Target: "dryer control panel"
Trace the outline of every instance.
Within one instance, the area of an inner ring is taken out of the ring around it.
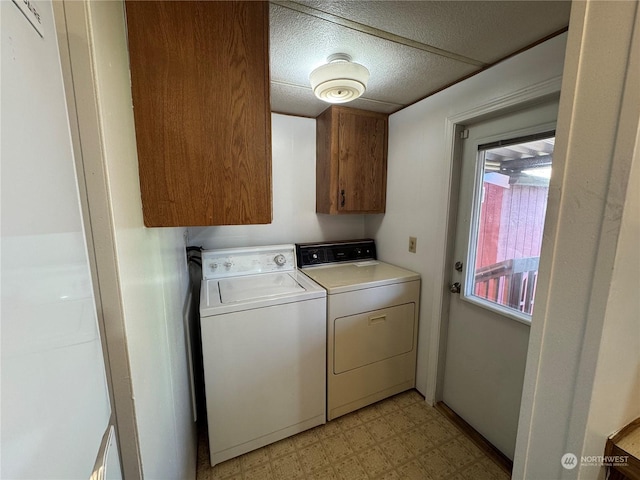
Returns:
[[[367,239],[356,240],[316,243],[306,243],[296,244],[297,263],[299,268],[330,263],[350,262],[376,259],[376,249],[374,240]]]
[[[295,249],[294,245],[274,245],[261,247],[247,247],[213,250],[202,250],[202,269],[203,279],[218,279],[237,276],[267,273],[293,271],[296,267]]]

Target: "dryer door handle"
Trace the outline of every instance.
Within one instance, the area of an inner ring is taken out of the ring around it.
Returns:
[[[386,321],[386,315],[378,315],[380,316],[370,317],[369,316],[368,324],[371,325],[372,325],[384,322]]]

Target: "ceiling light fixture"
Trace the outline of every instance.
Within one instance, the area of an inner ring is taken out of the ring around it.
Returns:
[[[331,103],[345,103],[356,99],[362,95],[365,91],[370,74],[367,68],[359,64],[351,62],[351,56],[341,53],[336,53],[327,58],[328,63],[319,67],[312,71],[309,77],[312,89],[318,99]]]

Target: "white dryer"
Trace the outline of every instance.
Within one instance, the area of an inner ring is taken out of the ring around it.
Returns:
[[[419,312],[420,278],[417,273],[377,260],[374,240],[356,240],[354,241],[296,244],[298,264],[308,276],[327,290],[327,418],[330,420],[415,386],[417,339]]]
[[[201,288],[200,318],[208,428],[211,464],[213,465],[326,422],[325,384],[326,332],[326,291],[296,269],[294,244],[206,251],[202,253],[203,282]]]

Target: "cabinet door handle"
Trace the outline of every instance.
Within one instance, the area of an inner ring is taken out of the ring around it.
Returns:
[[[340,206],[343,207],[345,206],[346,199],[345,198],[345,189],[341,190],[341,199]]]
[[[386,315],[378,315],[380,316],[370,317],[369,316],[368,323],[370,325],[372,325],[384,322],[386,321]]]

